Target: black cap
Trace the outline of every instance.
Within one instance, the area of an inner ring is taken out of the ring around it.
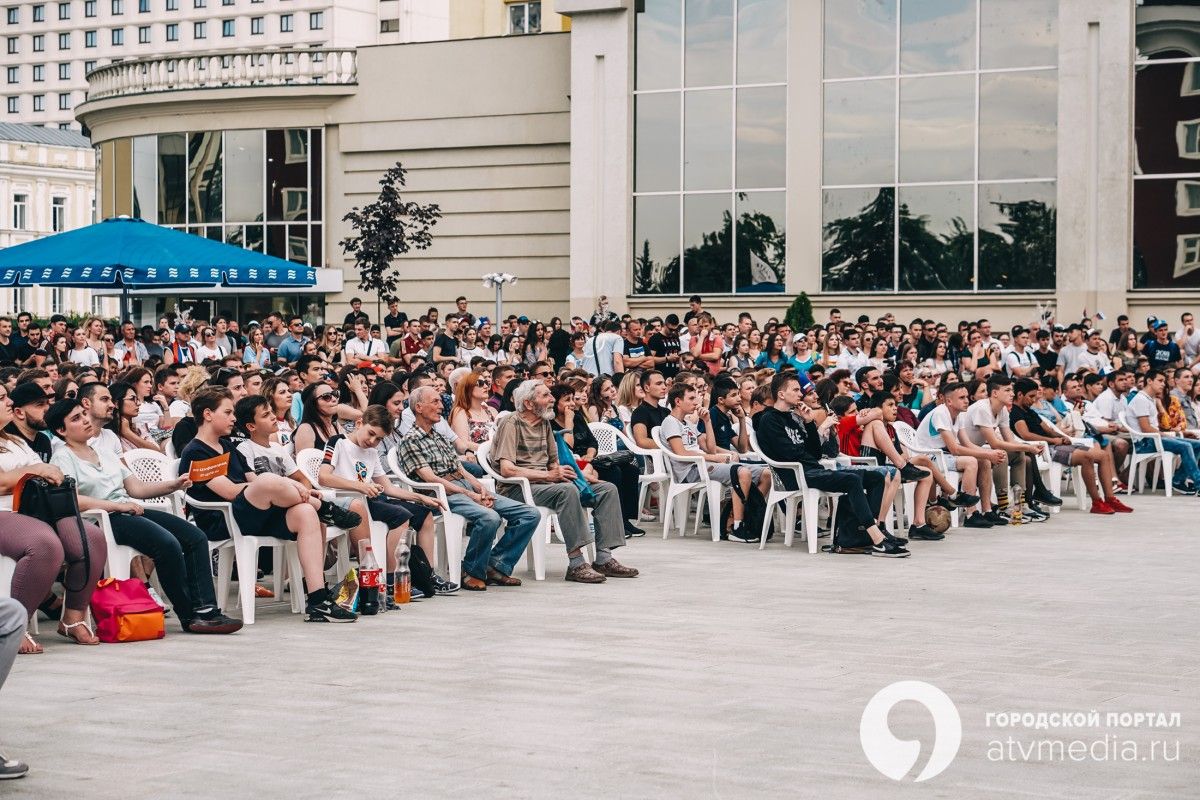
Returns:
[[[14,407],[21,407],[26,405],[44,400],[53,401],[55,396],[51,393],[46,393],[36,382],[30,381],[16,386],[9,395]]]

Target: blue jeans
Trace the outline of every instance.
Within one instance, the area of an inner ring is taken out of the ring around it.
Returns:
[[[1175,486],[1181,486],[1185,479],[1190,479],[1195,486],[1200,487],[1200,467],[1197,460],[1197,453],[1200,453],[1200,440],[1193,440],[1164,436],[1161,441],[1165,451],[1178,455],[1181,459],[1180,469],[1175,473]],[[1143,439],[1137,443],[1137,452],[1146,453],[1153,450],[1154,446],[1151,440]]]
[[[462,563],[463,572],[480,580],[486,580],[488,566],[505,575],[510,575],[515,565],[528,545],[541,519],[536,508],[500,495],[494,496],[494,507],[489,509],[477,503],[464,494],[448,494],[449,510],[466,518],[469,524],[469,541]],[[508,523],[503,537],[497,542],[495,538],[502,521]],[[465,480],[457,480],[456,484],[473,491]]]

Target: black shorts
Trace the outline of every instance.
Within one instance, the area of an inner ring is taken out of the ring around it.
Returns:
[[[414,529],[419,529],[422,525],[430,512],[429,508],[421,504],[390,497],[380,496],[381,497],[367,499],[367,505],[372,520],[382,522],[391,530],[398,528],[407,522]]]
[[[296,540],[296,534],[289,529],[286,519],[286,509],[273,506],[268,509],[259,509],[245,499],[244,489],[232,502],[233,515],[244,535],[265,536],[285,540]]]

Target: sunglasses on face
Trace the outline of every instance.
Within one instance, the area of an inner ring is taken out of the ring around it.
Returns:
[[[336,400],[335,392],[331,392],[320,394],[314,398],[318,401],[331,401]]]

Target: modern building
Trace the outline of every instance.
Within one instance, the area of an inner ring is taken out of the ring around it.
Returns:
[[[95,155],[89,141],[76,132],[0,122],[0,249],[45,236],[92,224],[95,199]],[[37,287],[0,287],[0,314],[12,315],[27,310],[42,319],[56,313],[116,315],[118,301],[95,296],[87,289]]]
[[[381,172],[398,160],[410,168],[410,196],[442,207],[433,247],[404,257],[404,303],[411,312],[465,293],[481,308],[491,296],[477,281],[484,272],[509,271],[522,278],[505,296],[538,316],[588,312],[600,293],[639,314],[677,309],[695,292],[713,309],[777,315],[802,290],[821,308],[1029,322],[1040,309],[1054,306],[1063,320],[1087,313],[1175,314],[1194,302],[1200,282],[1200,84],[1200,10],[1196,3],[1106,0],[555,0],[564,33],[359,48],[316,57],[273,51],[128,62],[96,70],[79,116],[100,146],[101,214],[133,213],[321,265],[344,275],[346,290],[328,298],[330,316],[342,314],[356,282],[337,243],[349,233],[343,214],[373,198]],[[252,161],[222,174],[248,177],[255,207],[232,217],[229,185],[219,216],[199,190],[218,164],[227,164],[253,140]],[[270,172],[296,136],[307,140],[307,183]],[[498,14],[458,18],[452,3],[449,29],[465,36],[496,31]],[[311,208],[291,217],[287,191],[303,188]],[[158,197],[152,211],[141,199],[147,191]],[[549,6],[537,10],[545,31]]]
[[[447,0],[61,0],[0,4],[3,16],[0,38],[4,40],[2,85],[4,121],[77,129],[74,110],[88,92],[87,74],[98,67],[117,62],[153,56],[269,49],[340,48],[390,42],[438,40],[448,37]]]

